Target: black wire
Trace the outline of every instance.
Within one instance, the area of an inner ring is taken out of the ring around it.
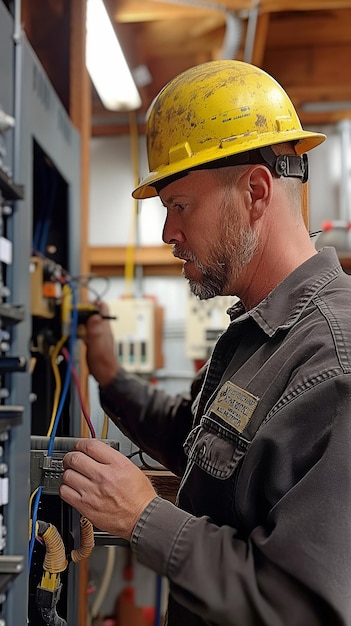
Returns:
[[[140,455],[140,450],[138,449],[139,450],[135,451],[128,455],[126,455],[126,458],[131,459],[135,456]]]
[[[317,230],[319,231],[309,232],[309,235],[311,238],[316,236],[322,233],[323,231],[321,230]]]
[[[144,452],[140,449],[138,452],[140,461],[146,469],[149,469],[153,471],[164,471],[165,468],[162,466],[153,466],[147,463],[144,458],[143,453]]]

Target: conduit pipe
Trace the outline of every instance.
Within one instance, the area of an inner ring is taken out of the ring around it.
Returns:
[[[221,55],[221,59],[236,59],[241,40],[242,28],[242,20],[233,12],[228,10],[222,5],[216,3],[204,2],[200,0],[155,0],[163,3],[166,2],[169,4],[178,4],[217,11],[224,15],[226,24],[226,30]]]
[[[340,191],[340,218],[346,222],[351,222],[351,200],[350,196],[351,160],[351,120],[347,119],[343,119],[337,125],[340,136],[341,154],[341,168]]]
[[[245,44],[243,60],[248,63],[252,63],[254,45],[256,33],[258,16],[259,12],[259,8],[260,0],[255,0],[253,6],[249,11],[248,20],[247,31],[245,40]]]

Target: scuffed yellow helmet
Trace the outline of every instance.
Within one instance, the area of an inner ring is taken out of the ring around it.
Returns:
[[[134,198],[140,199],[157,196],[157,189],[165,179],[180,176],[189,170],[207,165],[214,167],[219,160],[267,146],[290,141],[296,142],[296,154],[301,155],[324,141],[326,135],[303,130],[295,109],[289,97],[277,81],[260,68],[244,62],[235,60],[219,60],[205,63],[191,68],[177,76],[164,87],[153,102],[147,119],[147,148],[150,173],[144,178],[132,193]]]

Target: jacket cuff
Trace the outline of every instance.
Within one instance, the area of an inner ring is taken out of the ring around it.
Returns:
[[[178,508],[170,502],[161,498],[157,495],[147,506],[141,515],[134,528],[131,538],[130,543],[138,561],[163,576],[167,576],[170,560],[178,538],[184,528],[194,516]]]

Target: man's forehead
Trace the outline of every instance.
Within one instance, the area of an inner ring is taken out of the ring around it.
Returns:
[[[198,193],[204,184],[205,178],[209,185],[211,180],[209,175],[213,174],[213,170],[189,170],[184,177],[184,175],[172,181],[166,185],[158,192],[162,202],[168,202],[176,197],[178,200],[181,195],[188,197],[194,192]]]

